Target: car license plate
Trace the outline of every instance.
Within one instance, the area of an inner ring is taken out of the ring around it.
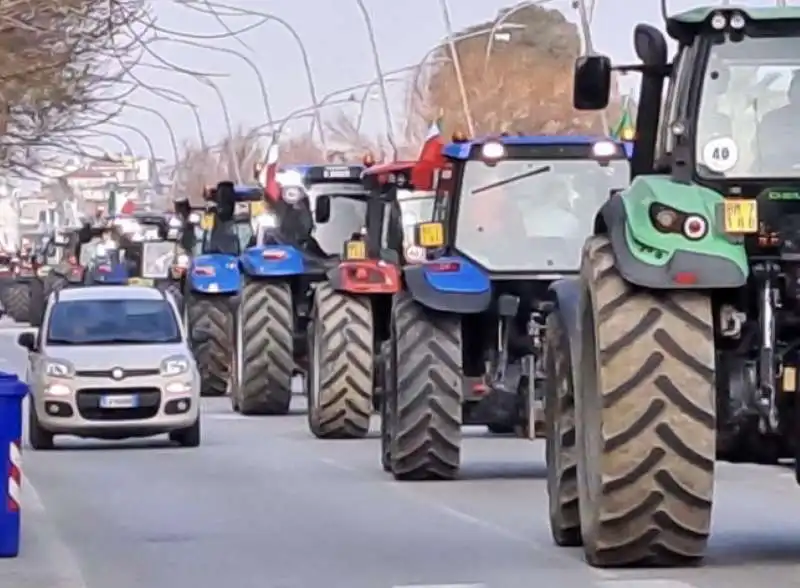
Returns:
[[[138,278],[131,278],[127,281],[129,285],[144,286],[154,286],[154,279]]]
[[[734,199],[726,199],[724,205],[724,229],[726,233],[741,234],[750,234],[758,232],[758,217],[756,200]]]
[[[136,408],[138,405],[138,397],[135,395],[105,395],[100,398],[100,408],[109,409],[121,409]]]

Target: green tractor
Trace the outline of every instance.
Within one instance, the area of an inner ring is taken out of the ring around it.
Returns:
[[[800,453],[797,394],[800,342],[800,143],[787,128],[800,119],[800,8],[791,7],[750,8],[712,7],[666,16],[666,32],[679,46],[670,62],[664,34],[644,23],[635,27],[634,45],[641,64],[614,68],[604,55],[581,56],[575,68],[574,106],[583,110],[602,110],[609,102],[612,70],[638,72],[642,75],[630,187],[614,192],[596,217],[594,232],[583,248],[579,276],[552,284],[556,307],[547,320],[545,402],[549,505],[552,533],[558,545],[583,547],[588,563],[593,566],[686,565],[703,558],[710,529],[716,460],[769,464]]]

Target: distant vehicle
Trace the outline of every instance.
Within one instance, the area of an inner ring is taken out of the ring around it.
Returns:
[[[32,323],[40,328],[37,336],[30,332],[19,335],[18,343],[28,350],[27,380],[32,396],[28,427],[29,443],[34,450],[53,449],[55,435],[64,434],[103,439],[123,439],[168,433],[171,440],[187,448],[200,445],[200,382],[197,367],[188,345],[177,309],[171,299],[155,288],[135,286],[90,286],[62,290],[51,294],[44,307],[33,309]]]

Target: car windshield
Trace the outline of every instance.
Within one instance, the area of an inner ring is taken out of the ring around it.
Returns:
[[[80,300],[56,302],[50,315],[47,331],[47,343],[51,345],[98,345],[114,343],[127,344],[176,343],[181,341],[181,333],[172,308],[166,300],[104,299],[102,300]]]
[[[796,140],[800,129],[800,37],[771,37],[748,37],[736,42],[726,41],[713,45],[710,50],[698,108],[696,156],[698,172],[701,176],[711,178],[800,178],[800,143]]]
[[[142,277],[156,279],[161,278],[165,278],[169,275],[169,270],[175,256],[175,244],[168,241],[154,242],[144,243],[142,247]]]
[[[586,237],[592,232],[595,215],[612,190],[624,188],[629,182],[629,163],[625,160],[615,160],[605,167],[592,160],[529,160],[509,159],[490,166],[481,161],[466,162],[461,185],[455,240],[456,248],[491,271],[575,271],[579,266],[580,252]]]
[[[335,255],[341,252],[345,242],[351,239],[352,235],[361,231],[364,226],[366,219],[367,202],[363,197],[356,197],[352,194],[329,193],[331,200],[331,212],[329,220],[325,223],[315,224],[312,235],[314,239],[322,250],[329,255]]]

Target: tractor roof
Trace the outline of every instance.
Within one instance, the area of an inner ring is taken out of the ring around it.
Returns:
[[[509,135],[507,136],[488,136],[466,141],[446,144],[443,150],[443,155],[449,159],[468,160],[475,147],[480,147],[486,143],[499,142],[507,146],[535,147],[548,146],[568,146],[589,147],[601,141],[611,141],[608,137],[591,136],[543,135],[526,136],[522,135]],[[621,144],[618,140],[613,142]]]
[[[687,36],[691,36],[714,14],[721,12],[728,13],[737,12],[743,14],[748,21],[773,21],[800,20],[800,6],[775,6],[753,7],[726,5],[724,6],[705,6],[699,7],[672,15],[667,20],[666,29],[669,36],[677,40],[685,40]]]

